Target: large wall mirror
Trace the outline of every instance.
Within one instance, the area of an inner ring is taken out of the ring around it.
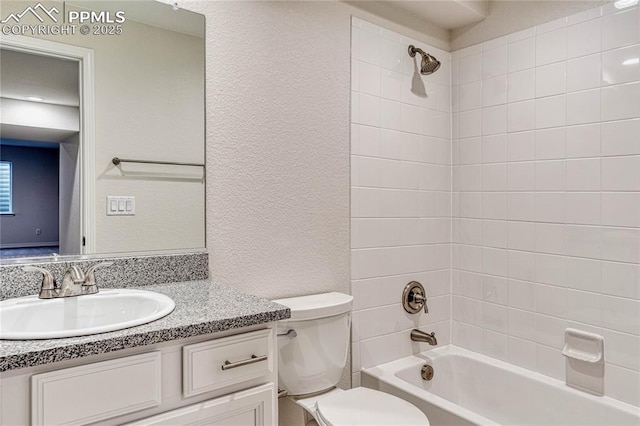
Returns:
[[[0,252],[1,259],[58,255],[83,255],[196,249],[205,248],[205,172],[204,17],[173,5],[154,1],[3,1],[0,7]]]

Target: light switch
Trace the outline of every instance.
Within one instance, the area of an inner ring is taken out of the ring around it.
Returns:
[[[106,214],[109,216],[131,216],[135,215],[135,196],[107,196],[107,209]]]

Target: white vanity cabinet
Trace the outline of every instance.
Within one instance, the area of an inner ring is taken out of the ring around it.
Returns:
[[[75,360],[4,372],[0,386],[0,425],[82,425],[86,424],[113,425],[127,424],[134,425],[256,425],[265,426],[277,424],[277,364],[275,346],[276,340],[274,323],[268,324],[109,353]]]

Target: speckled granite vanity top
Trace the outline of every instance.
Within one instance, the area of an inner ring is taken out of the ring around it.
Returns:
[[[264,299],[249,295],[237,289],[205,280],[154,285],[146,285],[138,288],[164,294],[172,298],[176,304],[174,311],[167,316],[151,323],[118,331],[80,337],[44,340],[34,340],[16,341],[0,340],[0,372],[50,363],[174,340],[228,330],[290,318],[290,309]]]

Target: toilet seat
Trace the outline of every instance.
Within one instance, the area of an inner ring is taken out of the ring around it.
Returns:
[[[331,394],[319,399],[316,404],[316,419],[321,426],[371,426],[375,425],[412,426],[429,426],[429,422],[425,414],[416,407],[408,402],[389,394],[371,389],[359,387]]]

